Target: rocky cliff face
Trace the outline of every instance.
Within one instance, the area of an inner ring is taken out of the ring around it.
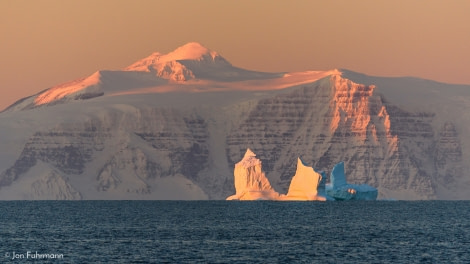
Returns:
[[[177,175],[183,175],[192,186],[197,181],[199,186],[205,185],[198,178],[199,172],[207,166],[208,150],[207,142],[208,133],[206,125],[203,119],[192,113],[184,114],[171,109],[135,109],[131,113],[117,109],[100,113],[96,116],[89,117],[76,123],[63,123],[47,131],[37,132],[28,139],[20,155],[14,164],[0,174],[0,186],[8,186],[21,179],[26,174],[35,173],[37,164],[44,163],[52,167],[54,171],[54,176],[60,177],[91,178],[92,188],[97,192],[105,193],[110,192],[137,194],[150,194],[156,190],[154,179]],[[73,195],[64,197],[60,196],[55,198],[77,199],[82,196]],[[38,181],[36,187],[44,182]],[[210,193],[210,189],[206,189],[206,193]]]
[[[259,101],[244,121],[227,136],[227,155],[231,163],[245,146],[250,146],[263,158],[268,177],[286,191],[294,170],[295,158],[300,153],[307,162],[313,162],[315,169],[329,171],[338,161],[346,161],[348,169],[348,177],[351,183],[366,183],[383,190],[382,197],[397,195],[407,191],[406,197],[427,199],[436,198],[435,179],[451,178],[456,173],[447,173],[443,171],[455,170],[462,155],[455,130],[449,121],[438,135],[432,128],[434,112],[422,112],[414,113],[403,110],[389,102],[381,94],[373,92],[377,87],[357,84],[340,76],[333,76],[309,85],[305,85],[290,92]],[[443,181],[449,183],[447,179]]]
[[[60,191],[69,194],[51,197],[69,199],[83,198],[79,191],[70,187],[74,178],[88,177],[96,194],[115,193],[133,194],[151,198],[158,188],[157,180],[178,175],[188,180],[188,186],[195,186],[209,198],[216,199],[224,198],[233,190],[231,168],[240,158],[248,147],[253,149],[263,161],[264,170],[272,184],[282,193],[286,193],[295,171],[296,160],[299,155],[316,169],[328,172],[338,161],[345,161],[348,169],[348,180],[352,183],[365,183],[379,188],[379,198],[393,197],[413,199],[427,199],[438,198],[436,186],[451,186],[456,184],[456,179],[462,172],[462,150],[458,133],[452,122],[448,121],[437,131],[433,130],[434,112],[409,112],[399,108],[375,91],[376,87],[355,83],[338,75],[334,75],[315,82],[303,85],[257,99],[207,111],[178,109],[169,107],[130,107],[125,110],[114,108],[36,132],[27,140],[15,162],[3,170],[0,176],[0,186],[9,186],[34,170],[38,163],[48,164],[52,169],[50,174],[63,180],[72,191]],[[227,160],[222,169],[214,169],[213,156],[215,152],[225,154]],[[210,125],[216,115],[229,122],[222,124]],[[230,113],[237,105],[244,110],[242,115]],[[39,185],[47,189],[44,181],[36,181],[37,190]],[[222,139],[214,143],[216,135]]]
[[[438,184],[455,188],[459,178],[465,175],[465,167],[462,163],[463,159],[462,146],[459,135],[453,123],[451,122],[446,122],[440,129],[436,139],[435,147],[432,154],[434,161],[434,172],[436,173],[435,178]]]

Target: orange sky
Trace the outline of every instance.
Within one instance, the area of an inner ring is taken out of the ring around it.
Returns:
[[[0,0],[0,87],[2,94],[0,98],[0,109],[23,97],[36,93],[59,83],[86,76],[100,69],[120,69],[156,51],[166,53],[190,41],[196,41],[218,52],[233,64],[243,68],[265,71],[283,71],[326,70],[334,68],[345,68],[373,75],[390,76],[413,76],[453,83],[470,83],[470,1],[464,0],[391,1],[363,0],[325,1],[304,0],[286,1],[258,0],[196,0],[192,1],[150,0],[127,1],[105,0]]]

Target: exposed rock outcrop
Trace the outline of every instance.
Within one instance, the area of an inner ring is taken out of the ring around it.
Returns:
[[[385,100],[381,94],[375,92],[376,86],[359,84],[336,75],[303,86],[288,92],[259,101],[247,115],[245,119],[227,136],[228,160],[234,162],[234,157],[239,156],[244,146],[253,146],[264,159],[264,166],[267,172],[267,177],[275,184],[281,187],[280,192],[286,192],[295,169],[293,161],[299,153],[318,170],[329,171],[339,159],[348,163],[348,178],[351,183],[365,183],[386,191],[381,194],[387,196],[402,195],[406,192],[416,199],[431,199],[436,197],[436,190],[433,184],[433,166],[424,166],[434,162],[431,154],[436,142],[432,125],[434,114],[430,112],[422,112],[414,113],[403,110]]]

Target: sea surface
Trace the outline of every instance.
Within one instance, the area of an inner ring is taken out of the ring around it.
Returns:
[[[279,202],[267,201],[245,202],[221,201],[1,201],[0,206],[0,263],[470,263],[470,201],[415,201]]]

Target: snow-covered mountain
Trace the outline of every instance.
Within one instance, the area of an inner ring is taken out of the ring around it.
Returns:
[[[263,162],[263,170],[275,190],[287,193],[299,157],[318,171],[330,172],[336,163],[344,160],[349,182],[374,186],[379,190],[379,198],[414,199],[469,199],[470,139],[466,135],[470,133],[470,85],[452,85],[414,78],[393,78],[373,77],[346,70],[314,71],[287,73],[264,73],[237,68],[217,53],[197,43],[189,43],[167,54],[154,53],[120,71],[98,71],[90,76],[53,87],[18,101],[0,113],[0,148],[0,199],[224,199],[235,192],[233,171],[235,165],[244,155],[247,148],[252,149]]]

